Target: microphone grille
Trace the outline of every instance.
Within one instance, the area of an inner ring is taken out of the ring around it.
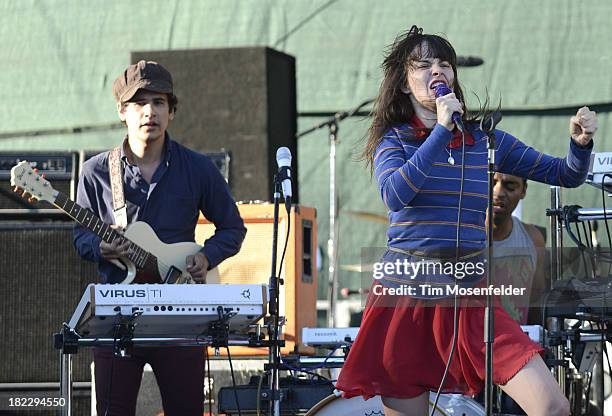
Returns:
[[[449,94],[453,92],[452,91],[446,84],[439,83],[441,84],[436,85],[435,88],[435,96],[438,97],[444,96]]]
[[[285,147],[279,147],[276,154],[276,159],[279,166],[280,167],[287,166],[285,167],[290,167],[291,165],[292,157],[289,148]]]

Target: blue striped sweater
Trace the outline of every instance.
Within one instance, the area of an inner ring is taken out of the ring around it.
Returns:
[[[414,139],[409,123],[389,129],[377,148],[374,159],[375,174],[383,200],[389,211],[388,249],[395,252],[427,253],[432,250],[447,249],[454,252],[461,178],[461,147],[450,149],[446,147],[452,138],[452,133],[437,123],[426,139]],[[565,187],[578,187],[586,178],[592,146],[580,147],[570,140],[568,157],[556,158],[534,150],[506,132],[496,130],[495,170],[537,181]],[[485,133],[472,123],[468,127],[474,139],[474,145],[466,145],[464,180],[460,226],[460,246],[465,249],[478,251],[486,247],[485,219],[487,206],[487,139]],[[455,161],[454,166],[448,163],[449,150]]]

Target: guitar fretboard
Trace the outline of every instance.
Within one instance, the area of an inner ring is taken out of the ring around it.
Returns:
[[[65,212],[77,222],[97,235],[104,241],[108,243],[112,243],[118,239],[122,243],[125,241],[129,242],[128,255],[129,260],[133,262],[137,268],[143,268],[151,255],[151,254],[143,249],[139,246],[123,236],[109,225],[105,223],[90,211],[80,206],[59,191],[53,204]]]

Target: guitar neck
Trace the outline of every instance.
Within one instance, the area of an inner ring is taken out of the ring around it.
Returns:
[[[120,236],[120,234],[90,211],[80,206],[76,203],[68,198],[65,194],[59,192],[53,204],[62,210],[75,220],[79,224],[91,231],[100,237],[106,242],[110,243]]]
[[[113,243],[118,237],[122,242],[126,241],[129,242],[128,254],[128,258],[139,267],[143,267],[147,260],[150,254],[139,246],[128,239],[104,222],[89,210],[82,207],[70,199],[62,192],[58,192],[53,205],[61,209],[78,223],[100,237],[107,243]]]

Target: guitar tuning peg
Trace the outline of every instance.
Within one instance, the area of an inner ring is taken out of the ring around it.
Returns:
[[[28,198],[28,202],[31,204],[35,204],[37,200],[32,196],[33,197]]]
[[[41,175],[41,179],[42,177],[44,180],[45,176],[45,174],[44,171]]]

